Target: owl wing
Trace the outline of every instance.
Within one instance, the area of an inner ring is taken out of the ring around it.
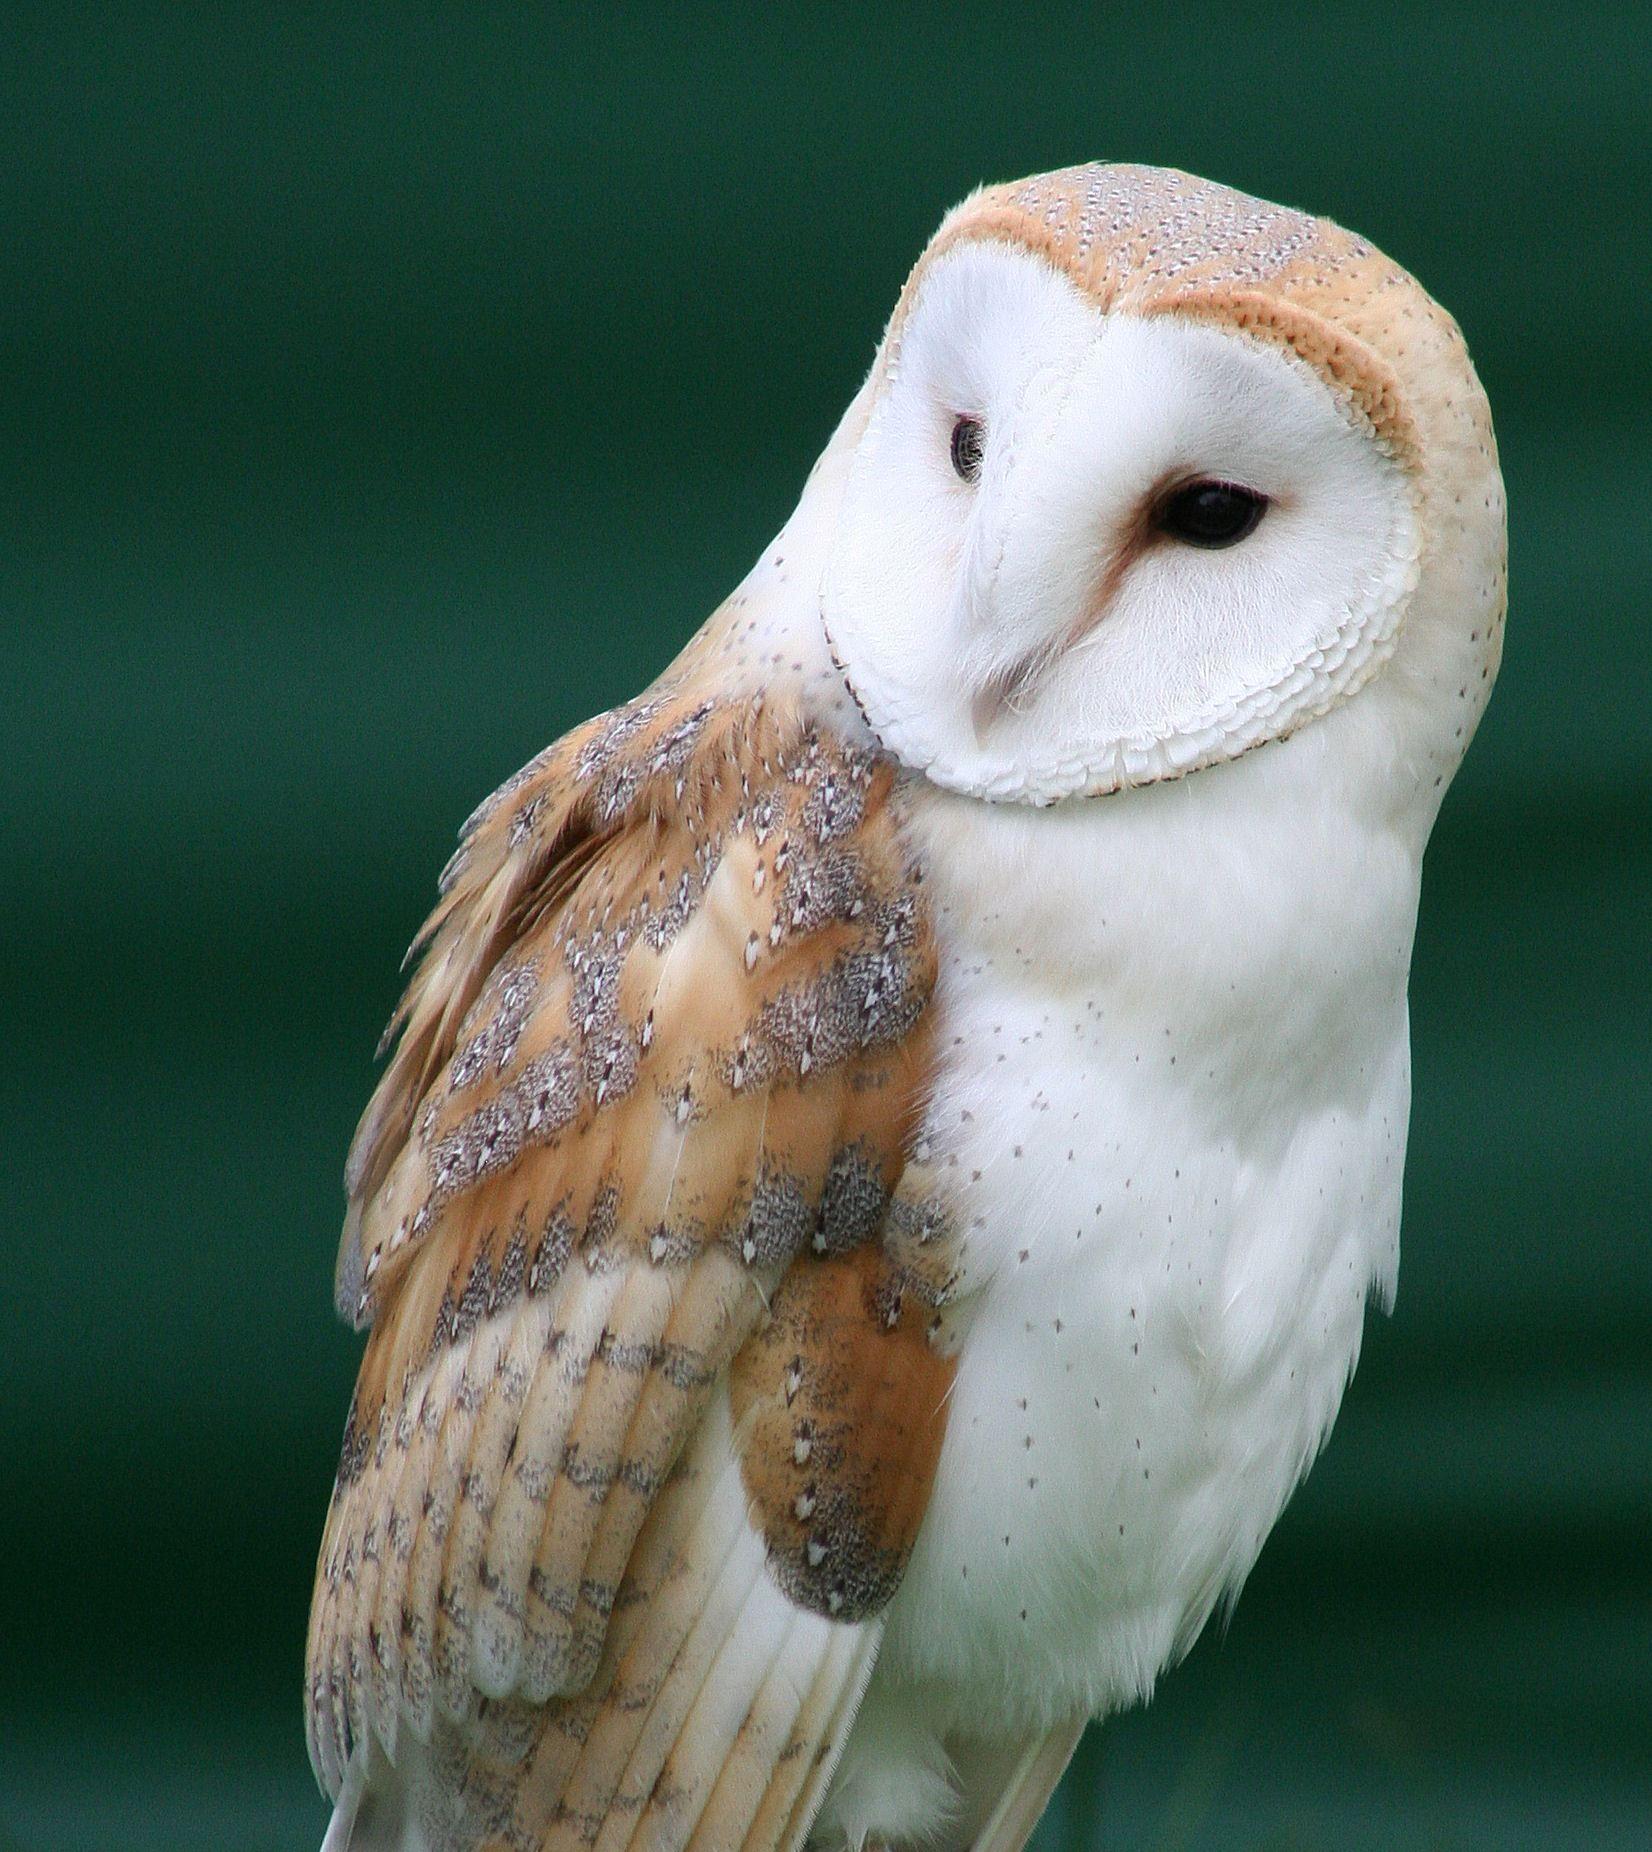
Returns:
[[[471,819],[393,1029],[401,1037],[352,1147],[337,1288],[341,1311],[370,1329],[321,1550],[306,1663],[309,1742],[342,1845],[791,1847],[801,1842],[847,1728],[929,1492],[952,1367],[930,1343],[947,1254],[909,1148],[924,1094],[934,951],[895,815],[891,770],[773,699],[718,705],[678,686],[591,723],[527,767]]]
[[[1007,1774],[982,1792],[992,1803],[990,1814],[970,1835],[970,1852],[1022,1852],[1037,1826],[1082,1737],[1086,1722],[1082,1716],[1065,1721],[1028,1740],[1021,1748]]]

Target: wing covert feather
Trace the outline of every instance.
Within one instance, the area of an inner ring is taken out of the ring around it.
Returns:
[[[771,699],[720,705],[666,689],[580,730],[528,766],[471,819],[395,1023],[401,1038],[353,1143],[337,1286],[341,1311],[370,1329],[322,1547],[308,1653],[308,1727],[318,1776],[336,1796],[354,1756],[418,1767],[425,1814],[448,1819],[453,1846],[581,1843],[780,1846],[800,1841],[871,1664],[888,1599],[922,1513],[949,1368],[924,1339],[946,1270],[898,1234],[929,1069],[927,1004],[936,967],[917,874],[902,843],[892,769]],[[821,1519],[807,1526],[788,1487],[804,1415],[817,1426]],[[817,1538],[831,1516],[847,1543],[821,1569]],[[937,1409],[906,1441],[914,1397]]]

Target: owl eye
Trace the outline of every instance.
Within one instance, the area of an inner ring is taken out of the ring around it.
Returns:
[[[952,467],[961,480],[972,483],[978,479],[984,455],[984,429],[981,420],[968,416],[961,416],[956,419],[952,430],[950,448]]]
[[[1158,506],[1155,525],[1173,539],[1202,548],[1219,549],[1235,545],[1254,532],[1268,506],[1268,497],[1240,485],[1213,479],[1200,479],[1177,488]]]

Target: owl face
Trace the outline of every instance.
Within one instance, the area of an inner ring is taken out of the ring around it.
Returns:
[[[1213,310],[1210,291],[1102,292],[1060,255],[999,235],[947,239],[944,231],[897,311],[849,466],[822,586],[822,616],[836,656],[872,728],[898,757],[942,786],[998,800],[1045,803],[1189,774],[1286,735],[1353,698],[1390,659],[1425,565],[1428,506],[1415,435],[1390,375],[1351,338],[1313,345],[1325,321],[1242,313],[1247,294],[1277,306],[1279,298],[1229,285]]]

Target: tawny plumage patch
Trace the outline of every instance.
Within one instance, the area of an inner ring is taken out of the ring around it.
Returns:
[[[365,1736],[474,1725],[484,1698],[542,1705],[590,1685],[617,1610],[648,1597],[633,1549],[708,1398],[794,1264],[824,1272],[881,1232],[928,1075],[922,1018],[934,972],[916,876],[898,837],[890,766],[823,733],[779,700],[719,705],[683,690],[661,692],[581,730],[510,782],[472,821],[399,1018],[403,1036],[350,1158],[352,1205],[339,1272],[341,1306],[373,1328],[347,1427],[318,1581],[310,1650],[311,1738],[319,1769],[334,1783]],[[915,1459],[899,1489],[905,1544],[920,1497]],[[742,1457],[760,1461],[767,1435],[745,1435]],[[855,1491],[870,1515],[878,1488],[862,1476]],[[876,1581],[879,1600],[894,1588],[893,1557]],[[857,1581],[856,1618],[878,1605]]]
[[[1147,315],[1170,314],[1215,321],[1288,346],[1350,397],[1385,444],[1414,460],[1418,438],[1405,396],[1382,352],[1391,317],[1421,311],[1437,341],[1461,345],[1455,326],[1388,257],[1338,225],[1175,170],[1123,165],[1075,167],[980,191],[952,213],[923,257],[913,280],[961,240],[997,239],[1041,253],[1104,309]]]
[[[945,1401],[954,1366],[927,1341],[929,1306],[903,1289],[902,1269],[878,1248],[859,1248],[843,1256],[792,1270],[776,1292],[771,1322],[742,1349],[732,1371],[731,1392],[736,1425],[748,1435],[742,1458],[745,1482],[759,1514],[771,1565],[786,1591],[802,1605],[835,1618],[860,1620],[879,1610],[894,1593],[917,1533],[944,1432]]]

